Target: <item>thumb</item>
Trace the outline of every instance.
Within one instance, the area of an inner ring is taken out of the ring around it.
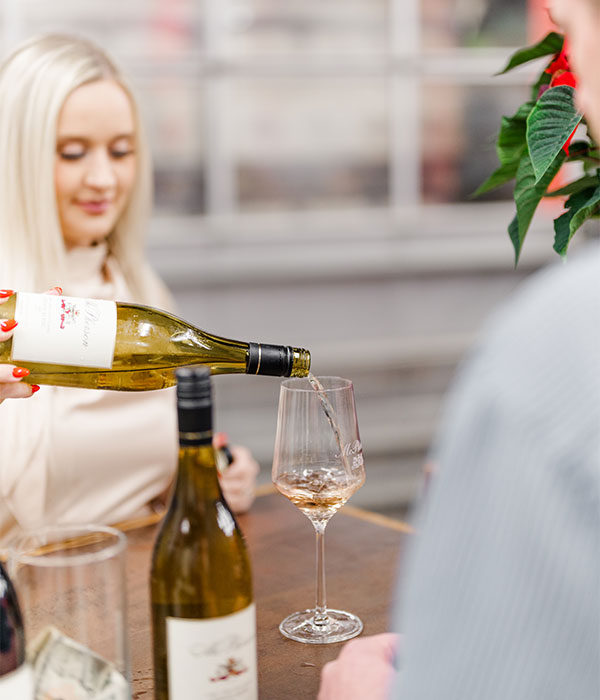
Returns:
[[[227,433],[223,432],[218,432],[213,435],[213,447],[217,449],[225,447],[228,443],[228,437]]]

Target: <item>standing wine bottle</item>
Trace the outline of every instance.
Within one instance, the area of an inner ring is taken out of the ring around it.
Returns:
[[[255,608],[253,601],[250,563],[241,531],[221,492],[212,442],[212,403],[210,371],[202,366],[177,369],[177,401],[180,445],[178,470],[170,504],[155,542],[150,575],[154,658],[155,700],[194,700],[205,697],[214,700],[257,700],[256,637]]]
[[[1,561],[0,564],[0,698],[8,700],[34,700],[34,688],[32,670],[25,658],[25,645],[23,621],[16,593],[12,583]]]
[[[310,353],[303,349],[227,339],[203,331],[167,312],[138,304],[21,292],[11,296],[0,308],[0,321],[13,318],[19,321],[12,339],[0,344],[0,362],[13,362],[29,369],[31,373],[26,379],[30,383],[112,390],[137,391],[160,389],[175,384],[175,367],[200,364],[208,366],[213,374],[240,373],[280,376],[306,376],[310,368]]]

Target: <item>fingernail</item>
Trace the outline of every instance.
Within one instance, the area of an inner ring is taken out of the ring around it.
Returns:
[[[31,386],[32,394],[36,393],[40,388],[40,386],[36,384],[32,384]]]
[[[30,370],[26,368],[20,367],[15,367],[12,373],[15,378],[22,378],[27,376],[30,374]]]
[[[14,293],[14,291],[10,289],[0,289],[0,298],[6,298],[12,296]]]
[[[63,291],[62,287],[58,286],[53,287],[53,289],[60,295],[62,295]]]
[[[0,328],[3,332],[7,332],[15,328],[18,324],[18,322],[14,319],[10,319],[6,321],[5,321],[0,324]]]

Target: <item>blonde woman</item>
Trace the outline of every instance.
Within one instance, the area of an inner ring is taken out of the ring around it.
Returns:
[[[72,36],[46,35],[23,44],[0,67],[0,260],[0,279],[5,288],[39,291],[59,282],[66,295],[133,301],[171,310],[173,298],[143,257],[143,241],[151,209],[151,161],[136,100],[125,78],[109,57],[93,43]],[[32,401],[5,403],[2,408],[2,438],[0,442],[0,538],[15,528],[50,522],[94,521],[112,523],[150,512],[169,486],[176,461],[176,422],[172,390],[131,394],[43,386]],[[232,447],[234,462],[222,478],[223,491],[232,508],[239,512],[250,507],[258,466],[247,449]]]

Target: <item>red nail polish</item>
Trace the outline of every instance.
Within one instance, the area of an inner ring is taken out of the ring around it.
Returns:
[[[3,332],[7,332],[15,328],[18,324],[18,322],[14,319],[10,319],[5,321],[0,324],[0,328]]]
[[[31,386],[32,394],[36,393],[40,388],[40,386],[35,384],[32,384]]]
[[[62,295],[63,291],[62,287],[58,286],[56,286],[52,288],[57,291],[59,295]]]
[[[12,296],[14,293],[14,291],[10,289],[0,289],[0,298],[6,298]]]
[[[22,378],[27,376],[30,374],[30,370],[26,368],[20,367],[15,367],[12,373],[15,378]]]

